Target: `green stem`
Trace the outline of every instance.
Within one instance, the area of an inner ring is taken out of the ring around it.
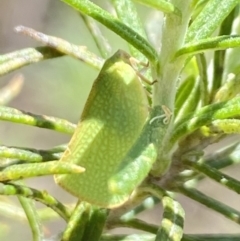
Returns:
[[[181,56],[187,55],[191,55],[201,53],[208,50],[218,51],[221,50],[225,50],[231,48],[236,48],[240,46],[240,36],[238,35],[226,35],[224,36],[218,36],[204,39],[196,41],[192,43],[186,44],[175,53],[174,59]]]
[[[1,120],[18,123],[32,126],[36,126],[36,127],[49,129],[65,133],[72,134],[73,134],[74,131],[76,127],[77,126],[63,119],[56,118],[43,115],[38,115],[8,107],[0,106],[0,120]]]
[[[171,198],[166,196],[162,199],[163,209],[164,207],[163,219],[161,223],[161,225],[157,233],[155,241],[163,241],[161,240],[168,241],[178,241],[182,240],[183,232],[184,221],[185,213],[183,209],[180,204]]]
[[[222,50],[224,51],[218,51],[214,53],[214,59],[213,78],[213,82],[211,90],[211,98],[212,100],[217,90],[221,87],[223,79],[224,71],[224,67],[226,50]],[[231,33],[232,28],[232,24],[234,20],[235,16],[235,8],[226,18],[221,25],[219,33],[219,35],[230,35]]]
[[[19,201],[21,204],[27,217],[29,223],[32,231],[33,241],[42,241],[44,235],[43,234],[42,226],[40,220],[40,219],[37,213],[35,203],[31,200],[27,198],[20,196],[18,196]]]
[[[132,45],[141,52],[153,63],[157,61],[157,54],[156,52],[151,45],[147,41],[131,28],[126,25],[113,16],[109,13],[96,5],[92,2],[87,0],[61,0],[64,2],[68,4],[72,7],[81,12],[95,19],[120,36]]]
[[[39,191],[35,189],[20,185],[11,183],[5,184],[2,183],[0,186],[0,195],[5,195],[10,196],[14,195],[15,196],[17,195],[33,199],[40,202],[45,205],[54,210],[61,217],[67,222],[71,214],[71,212],[69,209],[56,199],[50,195],[45,191]]]
[[[165,24],[163,25],[162,42],[162,47],[161,54],[159,58],[160,64],[160,69],[156,69],[156,78],[158,82],[154,84],[154,88],[153,105],[158,106],[166,105],[172,112],[174,108],[174,103],[176,92],[176,88],[179,74],[183,66],[185,59],[178,59],[174,61],[172,59],[177,50],[183,46],[184,39],[190,18],[191,13],[190,8],[191,1],[189,0],[183,2],[179,0],[175,0],[171,2],[178,8],[181,13],[181,16],[173,14],[167,14],[165,17]],[[171,41],[168,40],[171,39]]]
[[[89,31],[92,36],[94,41],[102,57],[106,59],[107,58],[108,58],[112,51],[112,48],[108,41],[104,36],[96,21],[91,18],[80,13],[80,15]]]
[[[92,53],[88,51],[87,50],[85,46],[82,46],[74,45],[70,43],[65,40],[55,37],[44,34],[40,32],[38,32],[33,29],[27,27],[21,26],[17,26],[15,29],[17,33],[21,33],[31,37],[32,38],[42,43],[47,45],[52,48],[53,48],[62,53],[65,54],[72,56],[82,61],[99,70],[102,67],[103,63],[103,59]]]
[[[173,145],[179,138],[192,132],[204,125],[207,125],[213,121],[219,119],[223,119],[232,118],[239,115],[240,107],[240,97],[236,97],[232,99],[231,100],[217,103],[206,106],[194,112],[188,114],[187,116],[177,123],[173,130],[171,134],[171,138],[169,142],[169,148],[173,146]]]
[[[141,188],[141,190],[146,192],[156,197],[160,200],[165,196],[168,196],[167,192],[165,191],[167,190],[165,190],[159,186],[153,183],[149,182],[146,182],[148,183],[142,185]]]
[[[141,36],[147,39],[147,37],[141,21],[138,15],[136,8],[134,4],[131,0],[112,0],[114,6],[117,13],[118,17],[122,22],[135,31]],[[133,56],[138,60],[144,63],[145,62],[146,64],[147,60],[146,57],[139,52],[133,45],[129,44],[129,48],[132,55]],[[128,12],[128,14],[125,13]]]
[[[89,220],[84,230],[84,234],[82,240],[83,241],[88,240],[95,241],[99,241],[100,238],[104,228],[108,214],[109,210],[100,208],[98,207],[92,206],[92,207]]]
[[[175,116],[174,123],[176,123],[186,116],[189,113],[195,111],[199,103],[201,91],[200,93],[200,82],[199,78],[195,79],[194,76],[190,76],[190,77],[186,79],[186,81],[187,83],[182,86],[181,91],[177,97],[178,97],[175,103]]]
[[[59,160],[62,154],[62,152],[51,153],[50,151],[46,150],[45,150],[25,149],[12,147],[0,146],[0,156],[1,158],[5,158],[18,159],[22,161],[33,162],[42,162],[55,160]]]
[[[223,215],[230,220],[236,223],[240,224],[240,212],[218,201],[214,199],[209,197],[195,189],[191,188],[182,187],[178,187],[177,189],[179,192],[192,199],[219,213]]]
[[[185,42],[187,43],[192,42],[195,40],[203,39],[208,37],[218,28],[221,23],[229,14],[239,2],[239,0],[232,0],[224,1],[214,0],[210,0],[190,26],[188,30],[188,34],[187,34]]]
[[[158,230],[158,226],[150,224],[138,219],[133,219],[129,220],[121,220],[113,224],[113,228],[120,227],[124,227],[131,228],[147,232],[154,234],[156,234]]]
[[[234,143],[233,143],[229,146],[223,150],[219,151],[220,152],[215,153],[209,157],[203,162],[205,162],[210,166],[213,168],[217,169],[221,169],[228,166],[235,164],[237,164],[240,162],[239,153],[239,143],[238,141]]]
[[[38,47],[36,48],[30,48],[24,49],[0,56],[0,76],[1,76],[16,70],[24,66],[41,61],[47,59],[59,57],[63,56],[64,55],[55,50],[51,48],[47,47]]]
[[[235,192],[239,194],[240,192],[240,181],[237,180],[217,170],[206,164],[198,162],[193,162],[189,160],[184,160],[184,163],[188,165],[189,167],[194,169],[194,170],[199,172],[200,174],[204,174],[210,178],[234,191]]]
[[[174,112],[174,105],[176,94],[177,84],[179,77],[180,72],[183,67],[184,62],[186,58],[179,58],[173,61],[173,57],[177,50],[183,45],[184,39],[189,22],[191,13],[190,9],[191,1],[189,0],[184,1],[177,0],[171,1],[175,7],[178,8],[181,13],[181,16],[173,14],[174,13],[165,15],[165,24],[163,25],[162,42],[162,49],[161,54],[159,58],[160,66],[154,66],[155,68],[153,71],[153,79],[157,80],[153,87],[153,106],[158,106],[163,107],[160,115],[166,115],[165,109],[172,113]],[[171,114],[168,119],[169,124],[162,123],[159,127],[159,134],[158,138],[161,142],[159,147],[159,151],[157,160],[154,165],[152,173],[155,176],[160,176],[166,169],[170,163],[170,154],[166,147],[168,145],[173,122],[173,117]]]
[[[207,64],[206,60],[205,55],[201,54],[198,54],[196,57],[197,62],[199,71],[200,83],[200,88],[201,102],[201,106],[205,106],[205,105],[209,104],[209,97],[208,86],[209,80],[208,82],[207,68]]]
[[[83,202],[78,202],[77,206],[75,208],[72,213],[70,218],[68,221],[67,226],[63,233],[63,235],[61,239],[61,241],[78,241],[82,240],[83,234],[85,230],[85,227],[89,219],[91,207],[91,205],[87,203]]]
[[[80,173],[85,171],[85,169],[79,166],[74,164],[61,162],[57,161],[49,161],[51,162],[42,163],[38,163],[20,164],[14,165],[4,168],[0,171],[0,181],[3,182],[3,181],[20,180],[18,179],[33,177],[46,175],[61,174],[67,174]]]

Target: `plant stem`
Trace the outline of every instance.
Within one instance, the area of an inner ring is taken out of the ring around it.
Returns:
[[[218,201],[210,197],[209,197],[195,189],[191,188],[188,188],[179,186],[177,189],[179,192],[192,199],[219,213],[223,215],[227,218],[231,220],[236,223],[240,224],[240,212]]]
[[[192,168],[197,171],[201,174],[204,174],[214,180],[220,184],[225,186],[237,193],[239,194],[240,192],[240,181],[237,180],[223,173],[222,173],[216,169],[204,163],[189,161],[191,160],[184,160],[185,165],[186,164],[191,168]]]
[[[39,191],[33,188],[31,188],[24,186],[12,183],[4,184],[2,183],[0,187],[0,195],[10,195],[8,196],[17,195],[22,196],[24,197],[33,199],[42,203],[52,209],[57,213],[67,222],[71,214],[71,212],[69,209],[56,199],[50,195],[45,191]]]
[[[37,213],[35,203],[31,200],[27,198],[20,196],[18,196],[19,201],[21,204],[27,217],[28,221],[32,231],[33,241],[42,241],[44,235],[43,234],[42,225],[39,217]]]
[[[36,126],[36,127],[49,129],[61,132],[71,134],[73,133],[76,127],[76,125],[69,122],[63,119],[56,118],[43,115],[39,115],[23,111],[18,110],[13,108],[2,106],[0,106],[0,120],[2,120],[12,122],[29,125],[32,126]]]

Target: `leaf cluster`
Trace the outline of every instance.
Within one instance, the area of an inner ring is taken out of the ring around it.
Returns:
[[[213,210],[233,222],[240,224],[240,211],[233,208],[197,190],[197,185],[203,178],[209,178],[235,192],[240,193],[240,182],[219,170],[239,162],[239,142],[232,143],[227,147],[207,157],[202,150],[232,134],[238,134],[240,130],[240,98],[238,94],[240,89],[240,65],[235,56],[239,54],[240,39],[239,30],[239,0],[233,0],[169,0],[136,0],[134,1],[164,13],[164,22],[155,26],[162,28],[162,35],[153,41],[162,46],[160,51],[151,44],[151,39],[147,35],[137,12],[135,3],[130,0],[111,0],[111,6],[117,16],[114,16],[89,0],[61,0],[78,12],[88,28],[98,48],[100,56],[89,51],[86,47],[74,45],[65,40],[39,32],[27,27],[19,26],[15,28],[17,33],[27,35],[45,46],[41,47],[22,49],[0,56],[0,75],[4,75],[28,65],[48,59],[52,59],[69,55],[100,71],[105,59],[112,54],[111,47],[99,27],[100,23],[118,35],[127,42],[131,55],[142,62],[149,62],[150,68],[144,74],[153,84],[148,86],[150,110],[158,110],[151,120],[158,123],[157,134],[154,138],[158,148],[158,157],[145,181],[135,189],[134,193],[124,205],[116,209],[111,210],[100,208],[81,201],[73,208],[63,204],[46,192],[27,187],[20,179],[45,175],[81,173],[83,171],[79,166],[69,163],[58,162],[66,148],[66,144],[46,150],[39,150],[23,147],[0,146],[0,195],[5,196],[16,196],[23,208],[13,215],[11,211],[13,207],[5,200],[1,200],[0,210],[10,217],[28,220],[34,241],[45,240],[42,222],[46,219],[54,219],[58,216],[67,222],[67,226],[62,235],[54,236],[52,240],[72,241],[79,240],[104,241],[117,240],[121,241],[134,240],[152,241],[167,240],[171,241],[240,240],[240,235],[201,235],[184,233],[184,223],[185,215],[180,203],[175,200],[176,194],[180,193]],[[74,132],[76,125],[66,120],[48,116],[38,115],[4,106],[19,93],[22,87],[23,77],[17,74],[0,92],[0,120],[48,129],[69,134]],[[158,226],[144,222],[135,216],[141,212],[154,206],[161,201],[164,212]],[[144,231],[146,234],[118,235],[109,234],[109,230],[119,227],[126,227]],[[36,209],[34,201],[42,202],[54,212]],[[4,237],[7,226],[0,225],[0,238]],[[166,113],[166,109],[170,114],[164,123],[160,117]]]

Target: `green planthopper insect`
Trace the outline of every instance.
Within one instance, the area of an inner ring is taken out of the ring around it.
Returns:
[[[85,168],[85,172],[81,174],[66,174],[55,175],[55,180],[60,186],[80,199],[101,207],[112,208],[122,205],[129,197],[134,188],[127,188],[120,191],[115,186],[128,185],[128,183],[119,184],[111,180],[119,180],[121,183],[121,177],[114,178],[119,169],[126,155],[138,138],[142,130],[148,116],[148,103],[146,94],[144,89],[135,70],[131,66],[130,57],[126,52],[119,50],[111,57],[106,61],[93,85],[85,106],[79,123],[67,148],[60,161],[73,163]],[[132,174],[137,176],[137,172]]]

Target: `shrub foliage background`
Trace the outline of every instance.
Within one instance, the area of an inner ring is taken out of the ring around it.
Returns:
[[[51,67],[52,62],[68,55],[78,60],[74,61],[67,59],[73,68],[72,75],[82,76],[79,66],[79,59],[84,64],[90,66],[88,73],[101,70],[104,59],[110,57],[113,52],[111,39],[107,41],[103,33],[107,28],[118,35],[129,44],[126,49],[132,56],[145,63],[149,62],[150,67],[143,73],[148,80],[156,82],[152,85],[148,86],[150,110],[157,110],[149,120],[162,119],[158,117],[168,113],[166,121],[159,121],[156,130],[157,136],[152,141],[157,148],[158,157],[145,181],[135,189],[136,195],[122,206],[112,210],[97,207],[85,202],[77,202],[75,208],[57,200],[50,190],[44,191],[46,187],[37,189],[31,188],[34,184],[20,179],[60,173],[76,173],[76,166],[71,164],[65,165],[58,161],[67,145],[40,150],[44,139],[38,138],[36,149],[20,144],[2,142],[0,147],[1,165],[0,179],[1,209],[2,214],[15,222],[22,219],[27,220],[32,234],[32,240],[44,240],[48,235],[54,240],[172,240],[240,240],[239,234],[216,235],[202,234],[187,234],[184,229],[185,214],[180,201],[176,202],[178,192],[209,208],[238,225],[240,221],[240,212],[238,206],[236,209],[198,190],[198,186],[204,178],[208,178],[238,194],[240,189],[239,181],[231,176],[224,174],[221,169],[239,163],[238,138],[234,139],[222,148],[208,155],[202,151],[211,145],[225,139],[228,135],[239,134],[239,73],[238,48],[240,44],[239,27],[239,1],[198,0],[186,1],[175,0],[169,1],[139,1],[121,0],[107,1],[106,10],[90,1],[64,0],[72,9],[72,14],[86,25],[96,45],[95,50],[72,44],[64,40],[37,32],[31,28],[19,26],[14,29],[17,33],[26,35],[41,43],[41,47],[20,49],[0,56],[0,74],[5,75],[26,66],[44,60],[46,66]],[[32,114],[25,106],[23,111],[8,106],[10,101],[22,90],[23,79],[22,75],[16,75],[1,91],[0,119],[5,121],[48,129],[72,135],[76,126],[68,121],[74,111],[80,114],[82,108],[81,103],[69,109],[68,117],[57,115],[65,119],[52,117],[51,104],[46,115]],[[147,35],[136,9],[136,4],[143,4],[150,8],[163,12],[164,18],[158,18],[153,14],[149,20]],[[160,201],[163,208],[163,215],[158,217],[158,225],[140,220],[136,215],[155,206]],[[68,224],[61,234],[47,233],[47,227],[44,223],[45,220],[54,220],[61,217]],[[110,234],[110,230],[117,227],[134,228],[134,234]],[[0,235],[2,241],[6,238],[11,229],[3,220]],[[58,88],[71,89],[71,74],[67,74],[65,83]],[[8,196],[16,196],[22,208],[19,208],[11,202]],[[84,102],[84,96],[68,96],[77,102]],[[87,74],[79,85],[90,85]],[[36,200],[49,208],[36,209]],[[24,132],[25,127],[21,125],[21,139],[27,138]],[[57,96],[61,105],[66,105],[64,98]],[[54,98],[49,91],[48,101]],[[206,224],[210,226],[211,220],[206,218]],[[138,230],[147,231],[143,234],[139,234]],[[88,45],[82,41],[81,45]]]

